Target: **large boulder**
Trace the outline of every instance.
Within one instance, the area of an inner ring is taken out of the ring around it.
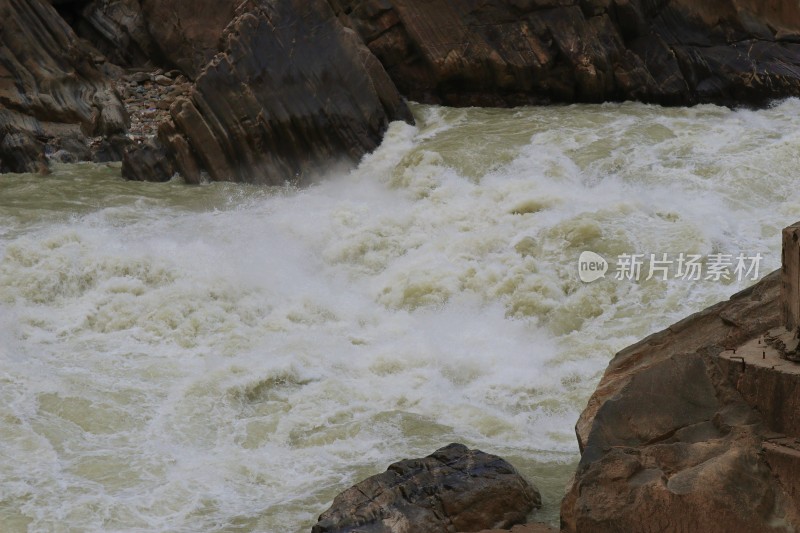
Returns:
[[[769,99],[800,94],[800,6],[788,0],[761,2],[754,0],[513,0],[429,0],[421,3],[409,0],[329,0],[345,23],[354,28],[379,58],[403,94],[418,101],[451,105],[514,105],[532,103],[620,100],[637,100],[667,104],[721,103],[726,104],[763,103]]]
[[[0,20],[3,26],[0,35],[0,171],[33,172],[46,170],[44,155],[47,147],[51,152],[71,150],[84,158],[88,154],[87,137],[109,136],[126,132],[127,114],[111,84],[96,67],[92,51],[81,42],[51,4],[40,0],[0,1]]]
[[[170,110],[172,119],[160,126],[159,139],[187,181],[198,182],[202,171],[212,180],[281,184],[285,182],[307,183],[315,172],[339,161],[355,162],[378,146],[390,120],[412,120],[409,110],[379,62],[361,42],[356,34],[342,26],[325,0],[272,2],[257,0],[242,3],[223,35],[224,47],[203,69],[197,77],[190,98],[178,98]],[[132,176],[138,179],[150,179],[146,176]]]
[[[580,450],[585,449],[600,407],[620,394],[635,376],[651,366],[665,361],[677,354],[695,352],[700,349],[716,347],[724,349],[734,348],[743,342],[777,326],[780,322],[780,308],[778,304],[781,282],[779,272],[775,271],[753,286],[732,296],[728,301],[721,302],[688,317],[622,350],[614,356],[576,425],[576,433]]]
[[[462,444],[451,444],[422,459],[403,460],[390,466],[386,472],[371,477],[346,490],[335,498],[331,507],[321,515],[318,522],[312,529],[312,533],[410,533],[474,532],[489,528],[509,528],[524,521],[528,513],[541,506],[541,499],[537,490],[530,485],[504,459],[476,450],[470,450]]]
[[[778,437],[775,425],[759,411],[743,386],[755,379],[763,391],[767,381],[743,365],[718,356],[722,351],[758,337],[780,323],[780,276],[775,272],[756,285],[616,354],[576,428],[582,455],[575,477],[561,507],[563,533],[599,533],[625,531],[702,531],[711,533],[737,531],[795,531],[800,525],[800,512],[781,473],[791,474],[799,463],[797,452],[772,441]]]

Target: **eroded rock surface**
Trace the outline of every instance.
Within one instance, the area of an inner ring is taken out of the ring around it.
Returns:
[[[307,183],[315,172],[341,160],[351,164],[378,146],[389,121],[399,119],[411,120],[410,112],[380,64],[352,31],[343,27],[324,0],[302,1],[293,0],[282,2],[255,1],[242,3],[224,35],[224,50],[216,55],[198,76],[189,98],[178,98],[170,109],[172,120],[162,124],[158,138],[174,159],[181,174],[190,182],[198,182],[205,171],[211,180],[275,184],[287,182]]]
[[[403,94],[414,100],[451,105],[515,105],[531,103],[620,100],[637,100],[667,104],[710,102],[729,104],[762,103],[768,99],[800,94],[800,6],[789,1],[723,0],[520,0],[430,0],[422,3],[409,0],[330,0],[343,20],[357,31],[386,68]]]
[[[470,450],[459,444],[451,444],[422,459],[403,460],[390,466],[386,472],[366,479],[337,496],[330,509],[322,514],[311,533],[404,533],[412,531],[416,533],[474,532],[490,528],[509,528],[524,521],[528,513],[542,505],[537,490],[531,486],[504,459],[476,450]]]
[[[81,42],[50,3],[39,0],[17,0],[0,2],[0,127],[0,172],[44,172],[47,167],[46,153],[60,153],[83,160],[89,152],[88,139],[95,136],[111,136],[125,132],[127,125],[127,115],[109,80],[97,68],[92,51]]]
[[[781,464],[800,465],[795,452],[772,441],[777,438],[779,416],[764,417],[753,397],[753,383],[759,383],[764,391],[768,380],[759,377],[756,369],[719,357],[719,353],[763,334],[780,323],[780,280],[777,271],[752,287],[616,354],[576,428],[582,453],[574,481],[562,503],[562,531],[596,533],[624,531],[794,531],[800,524],[800,517],[790,489],[775,467]],[[773,392],[778,391],[782,381],[773,378]]]
[[[60,12],[75,30],[79,36],[88,40],[115,65],[126,67],[137,67],[150,66],[164,62],[162,54],[151,36],[140,0],[95,0],[87,2],[64,2],[59,5]]]
[[[733,296],[727,301],[721,302],[695,314],[691,315],[662,331],[654,334],[622,350],[614,356],[598,386],[576,424],[576,432],[580,449],[585,449],[598,409],[605,403],[620,393],[635,375],[651,366],[662,362],[677,354],[695,352],[700,349],[709,347],[732,348],[780,324],[780,308],[778,302],[780,291],[780,277],[777,271],[770,274],[757,284]]]

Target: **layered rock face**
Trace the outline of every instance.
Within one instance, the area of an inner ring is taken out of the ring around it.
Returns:
[[[324,0],[305,2],[169,2],[165,0],[52,0],[0,1],[3,46],[0,50],[0,171],[47,171],[45,152],[63,154],[57,159],[68,161],[91,159],[90,137],[105,155],[120,154],[127,145],[123,174],[133,179],[167,180],[176,169],[190,182],[198,182],[204,173],[211,179],[262,183],[307,182],[314,171],[341,160],[352,163],[377,146],[390,120],[412,120],[408,108],[378,61],[353,32],[342,26]],[[118,66],[150,69],[175,66],[196,82],[189,97],[176,102],[171,119],[162,124],[158,139],[137,146],[124,136],[129,120],[112,84],[127,80]],[[86,39],[79,40],[66,20]]]
[[[711,102],[727,104],[762,103],[768,99],[800,94],[800,7],[788,0],[765,2],[750,0],[538,0],[433,0],[422,2],[407,0],[331,0],[341,18],[357,31],[386,68],[402,93],[413,100],[450,105],[502,106],[534,103],[621,100],[637,100],[675,105]]]
[[[795,531],[800,525],[795,488],[784,479],[800,466],[800,454],[782,444],[780,432],[787,431],[782,417],[763,408],[764,401],[772,405],[784,405],[782,398],[791,399],[784,377],[767,369],[760,370],[720,354],[766,332],[780,324],[780,277],[774,272],[759,284],[630,347],[615,356],[576,428],[582,456],[574,481],[562,503],[562,531],[598,533],[624,531]]]
[[[49,3],[38,0],[7,0],[0,3],[0,144],[0,172],[44,172],[47,168],[45,152],[64,151],[76,159],[90,159],[87,137],[98,136],[112,137],[124,132],[127,126],[127,116],[124,108],[108,80],[97,67],[91,50],[80,42],[67,24]]]
[[[171,109],[172,120],[161,125],[159,139],[173,157],[177,168],[188,182],[198,182],[204,170],[212,180],[239,181],[264,184],[307,183],[316,171],[340,159],[353,163],[378,146],[390,120],[412,120],[409,110],[380,64],[353,32],[343,27],[324,0],[303,1],[293,0],[282,2],[253,1],[242,4],[224,34],[224,47],[198,75],[190,98],[178,99]],[[133,177],[139,176],[137,155],[132,155],[126,172]]]
[[[337,496],[331,507],[321,515],[318,522],[312,529],[312,533],[343,533],[356,531],[366,533],[419,533],[474,532],[489,528],[507,528],[524,521],[530,511],[541,506],[541,499],[537,490],[530,485],[504,459],[476,450],[470,450],[459,444],[451,444],[422,459],[403,460],[390,466],[386,472],[366,479]]]
[[[221,39],[224,28],[234,18],[235,10],[242,0],[209,1],[201,0],[192,2],[156,0],[51,0],[61,15],[73,28],[80,37],[86,39],[114,64],[126,67],[153,67],[157,65],[177,68],[193,79],[221,48]]]
[[[667,104],[691,104],[701,102],[762,104],[771,99],[800,94],[800,5],[786,0],[703,0],[429,0],[311,0],[191,2],[159,0],[4,0],[0,5],[3,27],[0,55],[0,143],[1,171],[45,170],[43,150],[64,152],[66,161],[91,158],[86,137],[104,135],[117,155],[125,144],[126,117],[107,78],[119,78],[119,68],[177,69],[197,84],[189,98],[179,101],[155,142],[126,156],[126,175],[136,179],[167,179],[166,170],[177,169],[192,183],[207,175],[210,179],[265,183],[306,182],[314,171],[338,159],[354,162],[377,145],[389,120],[412,120],[400,95],[423,102],[457,105],[505,106],[535,103],[620,100],[630,99]],[[165,153],[171,161],[154,166],[144,161],[155,153]],[[66,21],[88,42],[78,40]]]
[[[137,67],[162,63],[164,58],[151,36],[140,0],[67,1],[53,2],[79,36],[88,40],[115,65],[127,67]]]

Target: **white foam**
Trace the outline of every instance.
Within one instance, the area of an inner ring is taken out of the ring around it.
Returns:
[[[588,285],[577,280],[576,260],[589,249],[610,258],[621,253],[763,253],[762,275],[779,264],[779,231],[800,205],[794,182],[800,101],[791,100],[765,111],[732,111],[712,106],[673,110],[633,104],[502,110],[417,108],[418,127],[393,123],[382,146],[351,173],[334,175],[303,192],[215,184],[199,187],[121,182],[103,167],[63,167],[50,180],[36,177],[31,194],[13,186],[7,193],[21,205],[6,217],[0,243],[0,440],[0,521],[14,531],[51,531],[68,526],[81,531],[198,531],[237,526],[246,531],[306,531],[338,491],[400,458],[426,454],[454,440],[507,456],[545,490],[544,519],[557,517],[557,501],[577,455],[573,424],[614,351],[747,285],[674,280],[635,283],[608,278]]]

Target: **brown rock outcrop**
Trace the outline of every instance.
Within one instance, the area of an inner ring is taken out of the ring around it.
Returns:
[[[719,355],[725,348],[736,348],[780,324],[780,278],[777,271],[752,287],[616,354],[576,428],[582,455],[573,483],[562,503],[562,531],[599,533],[622,531],[790,531],[800,526],[800,518],[795,487],[780,475],[800,468],[800,454],[780,442],[778,431],[788,430],[782,413],[771,413],[763,408],[754,389],[764,393],[772,390],[772,405],[783,405],[783,400],[773,396],[793,390],[779,374],[767,368],[759,369]]]
[[[449,531],[470,532],[490,528],[507,528],[524,521],[528,513],[541,505],[540,495],[507,462],[498,457],[457,444],[451,444],[422,459],[404,460],[390,466],[386,472],[366,479],[337,496],[331,507],[320,516],[319,521],[312,529],[312,533],[342,533],[358,531],[364,533],[445,533]]]
[[[405,0],[330,0],[342,20],[355,29],[381,61],[403,94],[414,100],[449,105],[515,105],[532,103],[621,100],[637,100],[667,104],[720,103],[727,104],[762,103],[769,99],[800,94],[800,8],[787,0],[774,0],[766,3],[753,0],[659,0],[432,0],[424,2]]]
[[[196,0],[191,2],[168,0],[140,0],[149,33],[165,58],[192,79],[196,78],[202,70],[223,47],[223,30],[234,19],[236,7],[243,2],[239,0]]]
[[[282,2],[255,1],[242,3],[224,35],[225,46],[199,74],[190,98],[177,98],[171,109],[172,120],[161,125],[159,139],[174,159],[181,174],[190,182],[199,181],[202,170],[212,179],[282,185],[285,181],[308,182],[312,173],[338,160],[354,162],[378,146],[389,121],[397,119],[411,120],[410,112],[379,63],[353,32],[343,27],[324,0],[305,2],[293,0]]]
[[[710,347],[731,348],[778,325],[780,321],[780,309],[778,302],[780,291],[780,277],[777,271],[770,274],[757,284],[732,296],[728,301],[721,302],[688,317],[660,332],[654,334],[622,350],[614,356],[598,386],[576,424],[576,432],[580,449],[584,450],[598,410],[606,402],[611,400],[623,390],[635,375],[651,366],[662,362],[677,354],[694,352],[700,349]]]
[[[88,153],[87,136],[111,136],[125,131],[128,116],[109,82],[95,66],[91,51],[82,44],[51,4],[39,0],[0,1],[0,150],[0,171],[23,172],[40,172],[46,170],[45,149],[54,152],[60,150],[84,156]]]

